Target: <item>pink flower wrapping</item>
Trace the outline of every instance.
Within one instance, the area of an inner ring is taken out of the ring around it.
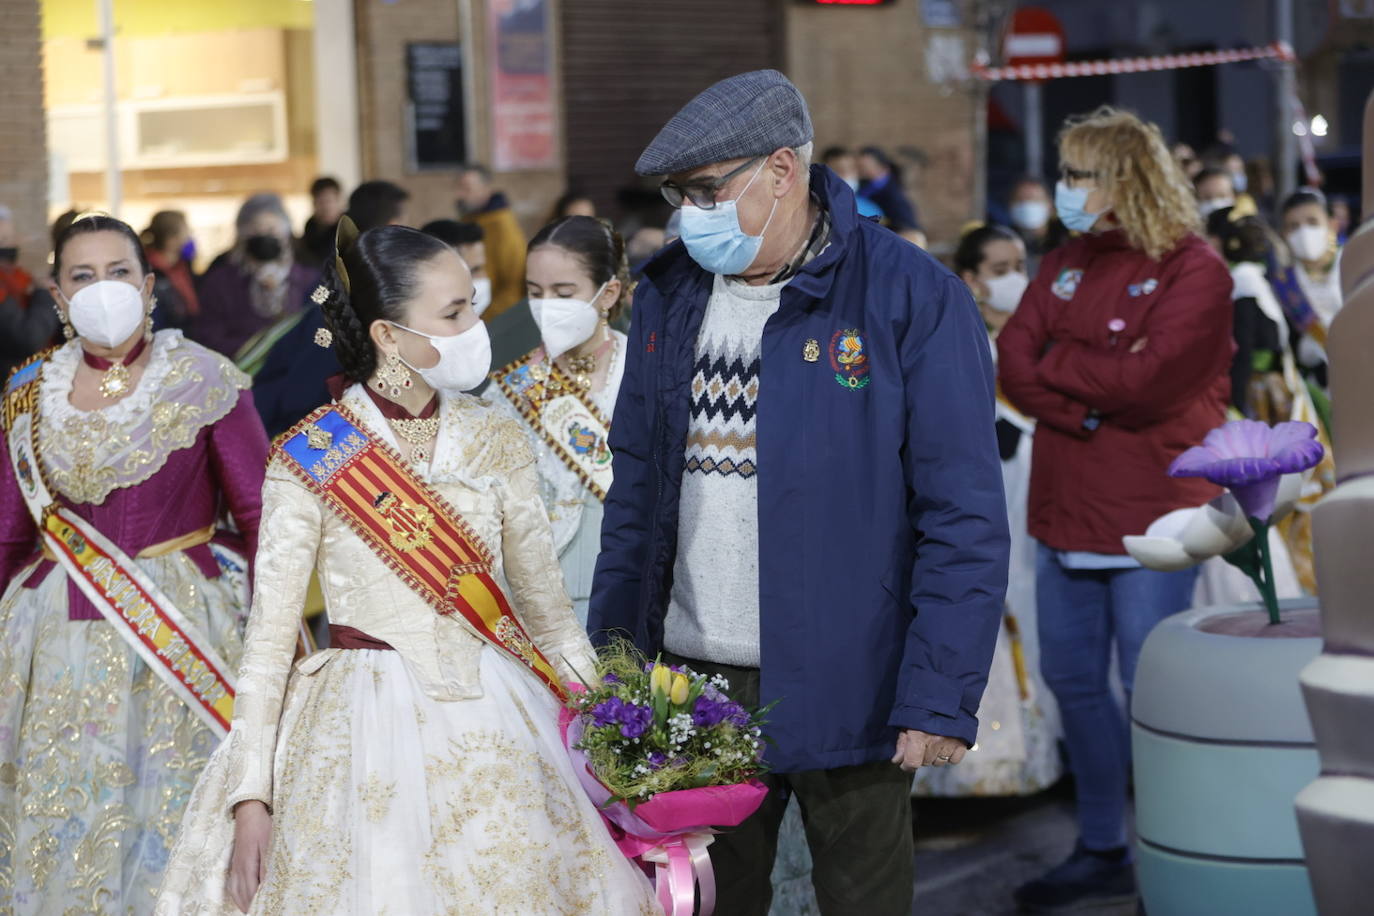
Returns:
[[[582,752],[575,747],[583,728],[575,711],[565,708],[560,711],[560,731],[583,786],[611,826],[622,851],[632,858],[672,837],[719,827],[736,826],[758,809],[768,791],[762,782],[755,780],[728,786],[714,786],[660,793],[632,809],[624,802],[607,803],[612,794],[596,777]]]
[[[560,730],[581,784],[602,815],[619,849],[628,857],[653,866],[657,896],[667,916],[691,916],[700,897],[699,916],[710,916],[715,906],[715,883],[707,849],[715,827],[736,826],[756,811],[769,791],[758,779],[736,784],[662,792],[635,806],[633,810],[623,801],[610,801],[612,793],[596,778],[584,753],[576,747],[584,725],[578,713],[565,707],[560,712]]]

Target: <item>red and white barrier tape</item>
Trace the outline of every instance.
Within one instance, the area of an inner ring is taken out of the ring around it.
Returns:
[[[1295,61],[1296,57],[1291,47],[1285,43],[1277,42],[1264,47],[1175,54],[1152,57],[1072,62],[1056,64],[1032,64],[990,68],[975,62],[971,71],[975,77],[988,81],[1040,80],[1169,70],[1262,60]]]

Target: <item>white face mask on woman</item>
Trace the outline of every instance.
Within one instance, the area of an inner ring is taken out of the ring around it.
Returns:
[[[987,303],[994,310],[1004,313],[1011,313],[1016,310],[1029,284],[1028,275],[1017,271],[1012,271],[1005,274],[989,278],[982,281],[988,290]]]
[[[419,368],[402,359],[403,363],[422,378],[425,383],[435,390],[450,393],[465,392],[477,387],[489,373],[492,353],[486,323],[479,321],[473,327],[452,336],[435,336],[392,322],[394,327],[427,339],[439,354],[439,362],[431,368]]]
[[[539,327],[546,354],[550,360],[555,359],[591,338],[597,327],[601,316],[595,305],[609,284],[609,280],[596,291],[590,301],[571,298],[531,298],[529,302],[532,318]]]
[[[1304,261],[1313,262],[1320,260],[1328,251],[1330,244],[1330,238],[1329,231],[1324,227],[1310,224],[1298,227],[1287,235],[1286,240],[1296,257]]]
[[[116,280],[103,280],[84,286],[69,299],[63,294],[68,306],[68,318],[77,335],[101,347],[113,348],[129,339],[145,319],[145,308],[141,289],[128,283]]]

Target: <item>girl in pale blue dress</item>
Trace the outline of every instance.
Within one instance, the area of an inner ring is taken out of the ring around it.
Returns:
[[[624,370],[626,336],[612,327],[633,293],[623,241],[607,222],[584,216],[570,216],[548,224],[530,242],[526,266],[526,281],[531,313],[540,330],[541,344],[512,363],[495,371],[484,398],[520,418],[538,458],[542,491],[568,591],[579,619],[585,624],[594,570],[599,549],[604,497],[611,480],[610,423]]]

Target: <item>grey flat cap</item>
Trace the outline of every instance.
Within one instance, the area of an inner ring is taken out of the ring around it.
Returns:
[[[759,70],[727,78],[706,89],[683,107],[658,134],[639,158],[635,170],[641,176],[669,175],[728,160],[768,154],[778,149],[802,146],[814,139],[814,131],[806,102],[797,88],[782,74],[774,70]]]

